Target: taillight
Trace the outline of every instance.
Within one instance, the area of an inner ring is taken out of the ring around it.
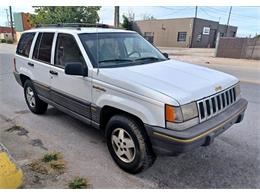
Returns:
[[[14,71],[17,72],[18,72],[16,66],[16,59],[14,57],[13,61]]]

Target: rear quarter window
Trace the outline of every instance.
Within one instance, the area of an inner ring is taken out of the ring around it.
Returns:
[[[21,37],[17,47],[16,54],[21,55],[27,57],[29,57],[30,50],[34,36],[35,36],[35,33],[23,33]]]

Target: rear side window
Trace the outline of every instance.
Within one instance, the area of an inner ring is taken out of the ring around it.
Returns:
[[[17,47],[17,49],[16,53],[23,56],[28,57],[29,57],[30,50],[33,39],[35,35],[35,33],[23,33],[21,37],[19,43]]]
[[[50,63],[51,61],[51,54],[52,44],[54,36],[54,33],[39,33],[39,34],[37,38],[33,53],[33,59],[34,59],[45,62]]]

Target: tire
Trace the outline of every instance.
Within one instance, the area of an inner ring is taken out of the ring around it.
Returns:
[[[27,105],[32,112],[36,114],[42,114],[46,112],[48,106],[49,105],[40,99],[39,98],[31,80],[26,80],[24,84],[24,95]],[[33,100],[34,97],[34,102]]]
[[[145,133],[143,128],[134,118],[122,115],[114,115],[109,121],[106,128],[106,135],[108,148],[111,155],[114,160],[119,167],[125,171],[133,174],[138,173],[150,167],[154,162],[156,158],[151,148],[149,140]],[[119,139],[123,137],[121,140],[121,143]],[[132,147],[134,144],[134,148]]]

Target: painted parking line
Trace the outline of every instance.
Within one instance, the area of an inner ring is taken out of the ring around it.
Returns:
[[[13,189],[21,187],[23,183],[23,173],[21,169],[19,169],[10,157],[6,149],[0,144],[0,189]]]

